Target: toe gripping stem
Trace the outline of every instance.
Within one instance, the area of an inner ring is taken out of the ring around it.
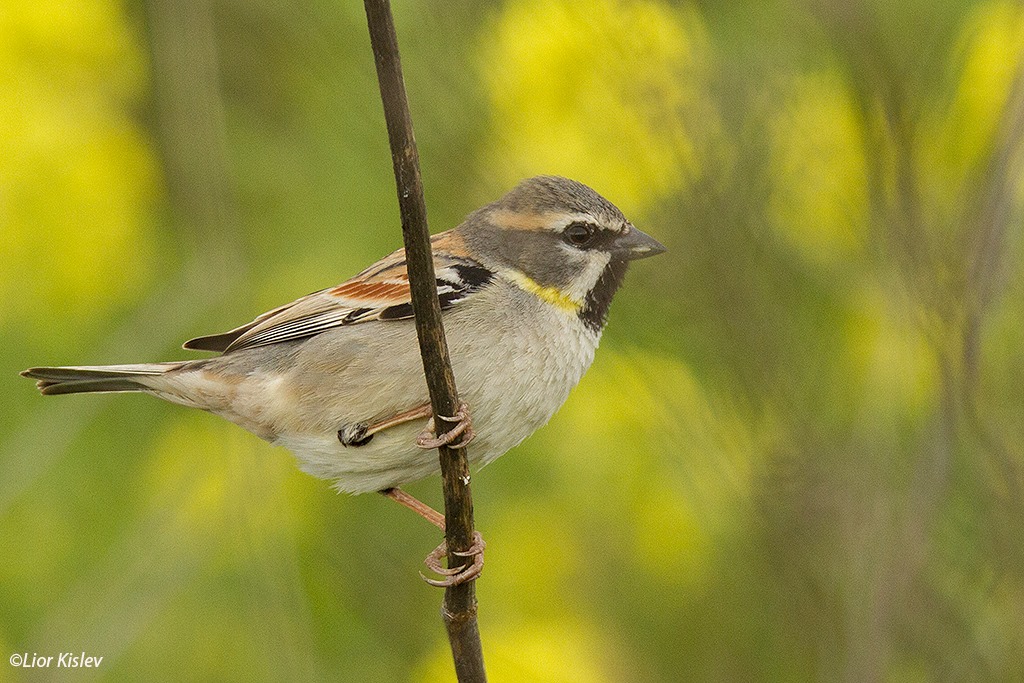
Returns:
[[[443,587],[455,586],[477,578],[481,574],[484,563],[483,555],[486,545],[479,531],[474,531],[472,544],[468,550],[452,553],[459,557],[473,558],[471,563],[453,568],[445,568],[441,562],[447,554],[447,542],[443,541],[424,559],[424,564],[433,572],[444,578],[432,579],[420,573],[421,578],[432,586]],[[397,487],[381,490],[380,493],[414,512],[444,532],[445,528],[444,516],[429,506]]]
[[[451,448],[461,448],[467,446],[475,437],[467,404],[461,401],[455,416],[436,416],[440,420],[454,425],[451,429],[437,436],[435,423],[432,417],[427,426],[418,436],[416,442],[419,447],[425,449],[435,449],[445,445]],[[461,436],[457,443],[454,441]]]
[[[443,577],[442,579],[432,579],[420,573],[421,578],[427,583],[433,586],[446,588],[452,586],[456,586],[479,577],[482,571],[484,563],[483,555],[486,544],[478,531],[474,531],[473,543],[467,551],[456,551],[451,554],[461,557],[472,558],[471,563],[451,568],[445,568],[441,563],[442,558],[448,554],[447,547],[447,541],[443,541],[425,558],[424,563],[429,570]]]

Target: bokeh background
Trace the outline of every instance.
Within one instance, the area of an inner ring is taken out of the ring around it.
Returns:
[[[477,520],[490,545],[478,596],[486,659],[493,681],[1024,681],[1024,275],[1021,239],[1024,137],[1024,9],[1003,0],[749,0],[681,2],[662,0],[394,0],[433,230],[444,230],[527,175],[556,172],[591,184],[671,251],[635,266],[617,299],[595,365],[550,425],[474,478]],[[183,339],[227,329],[298,295],[340,282],[401,243],[393,181],[362,4],[353,0],[4,0],[0,20],[0,652],[53,654],[69,650],[105,657],[97,677],[115,679],[441,681],[452,677],[436,592],[418,579],[421,559],[440,539],[426,523],[378,496],[345,497],[296,470],[291,457],[217,418],[136,395],[42,398],[16,372],[28,366],[181,359]],[[60,678],[60,671],[25,672],[0,664],[0,680]],[[410,486],[412,493],[440,506],[439,481]]]

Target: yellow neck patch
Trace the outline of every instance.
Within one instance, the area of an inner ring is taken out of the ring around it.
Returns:
[[[548,286],[543,286],[521,272],[514,270],[509,270],[506,275],[521,289],[562,310],[572,313],[578,313],[581,308],[582,304],[557,288]]]

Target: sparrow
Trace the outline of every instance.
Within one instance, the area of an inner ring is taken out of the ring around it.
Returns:
[[[585,184],[555,175],[526,179],[498,200],[471,213],[459,226],[431,237],[438,296],[452,365],[463,406],[450,429],[436,437],[415,331],[404,249],[397,250],[342,284],[321,290],[274,309],[228,332],[190,339],[183,348],[218,353],[213,357],[186,361],[97,366],[35,367],[20,373],[35,380],[44,395],[104,392],[143,392],[171,402],[216,414],[295,455],[302,471],[332,481],[341,492],[382,492],[444,528],[398,486],[439,472],[439,461],[423,449],[471,438],[470,463],[481,466],[506,453],[550,420],[592,363],[612,301],[631,261],[665,252],[664,246],[631,224],[618,208]]]

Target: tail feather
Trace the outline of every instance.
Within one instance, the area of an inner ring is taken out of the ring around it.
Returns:
[[[53,395],[77,393],[143,391],[149,388],[142,378],[159,376],[182,366],[180,362],[124,365],[94,366],[38,367],[23,371],[20,375],[37,380],[37,388],[45,395]]]

